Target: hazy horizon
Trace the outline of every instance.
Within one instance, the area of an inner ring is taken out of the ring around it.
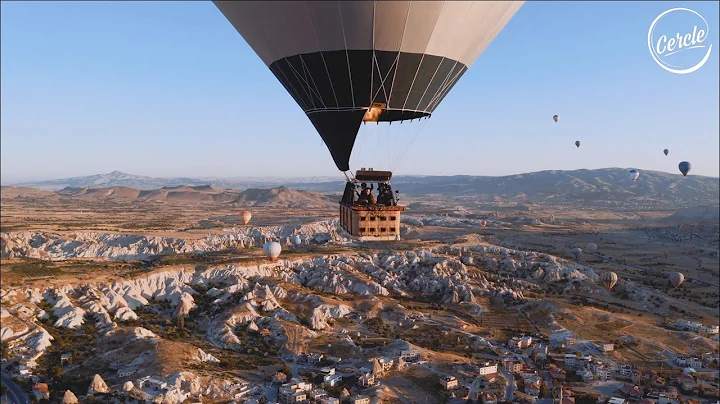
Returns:
[[[339,176],[327,175],[287,176],[277,176],[247,175],[231,176],[213,175],[209,176],[189,175],[178,175],[160,176],[127,172],[120,170],[115,170],[105,173],[98,173],[68,177],[48,177],[18,181],[0,181],[0,185],[5,186],[13,186],[32,183],[55,181],[67,179],[109,175],[118,172],[126,175],[159,179],[174,179],[185,178],[197,180],[219,180],[248,179],[252,178],[263,179],[286,180],[314,178],[312,177],[342,180],[346,179],[341,172]],[[535,171],[514,173],[499,175],[457,174],[445,174],[443,175],[414,173],[398,174],[394,177],[414,176],[419,177],[449,176],[496,177],[501,177],[527,174],[535,172],[556,171],[568,171],[591,170],[614,169],[623,170],[631,168],[625,167],[602,167],[600,168],[588,169],[584,168],[564,170],[558,169],[546,169]],[[700,177],[714,178],[720,180],[720,176],[704,175],[694,175]],[[655,170],[645,170],[641,168],[636,168],[642,173],[646,171],[655,172],[666,172]]]
[[[4,185],[94,175],[116,170],[141,176],[206,178],[259,177],[292,178],[317,176],[343,178],[307,117],[212,2],[2,2],[1,25],[2,136],[0,182]],[[718,2],[527,2],[454,88],[429,120],[401,125],[362,126],[350,168],[393,169],[396,175],[467,175],[500,176],[540,171],[626,167],[677,174],[679,161],[691,161],[692,174],[720,178],[718,50],[699,71],[683,75],[672,74],[657,66],[647,49],[647,29],[658,14],[676,6],[688,7],[703,15],[710,27],[709,44],[718,44]],[[403,157],[395,163],[377,152],[382,146]],[[552,115],[560,114],[560,123],[553,122]]]

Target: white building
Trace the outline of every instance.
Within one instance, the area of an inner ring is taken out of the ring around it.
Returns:
[[[379,359],[378,357],[378,362],[384,371],[388,371],[391,370],[394,363],[393,359],[388,357],[380,357]]]
[[[318,400],[319,404],[340,404],[340,402],[338,398],[332,397],[324,397]]]
[[[700,358],[694,357],[682,357],[678,356],[676,359],[676,363],[678,366],[696,368],[702,368],[702,361]]]
[[[575,344],[577,340],[573,336],[571,332],[567,331],[561,331],[559,332],[551,333],[549,337],[551,347],[563,347]]]
[[[353,404],[370,404],[370,399],[368,396],[362,395],[358,395],[350,398],[350,403]]]
[[[716,325],[715,326],[711,325],[704,325],[699,328],[698,332],[702,334],[710,335],[714,335],[719,333],[720,329],[720,327]]]
[[[548,350],[548,346],[546,345],[540,344],[535,346],[534,351],[536,355],[536,358],[540,360],[546,360],[547,358]]]
[[[333,387],[339,384],[342,380],[342,375],[339,375],[336,374],[332,375],[326,375],[323,379],[324,382],[326,386]]]
[[[600,363],[593,363],[590,368],[594,375],[595,379],[602,381],[606,381],[610,379],[611,373],[611,368],[607,365]]]
[[[674,328],[682,330],[686,330],[696,332],[703,326],[702,323],[698,322],[692,322],[687,320],[681,319],[679,319],[672,323],[672,325]]]
[[[450,390],[458,387],[458,382],[456,378],[452,376],[445,376],[440,379],[440,382],[445,390]]]
[[[602,352],[606,353],[614,350],[614,344],[610,342],[606,341],[602,343],[600,347]]]
[[[406,350],[402,350],[400,356],[405,362],[414,362],[421,361],[422,359],[422,355],[421,351],[414,349],[410,349]]]
[[[582,378],[583,382],[586,383],[590,383],[594,378],[594,373],[587,368],[586,368],[576,371],[577,375]]]
[[[627,364],[623,364],[618,367],[618,372],[622,377],[631,378],[637,373],[637,368],[633,365]]]
[[[127,366],[129,367],[122,368],[117,370],[117,377],[120,378],[124,378],[129,376],[137,372],[138,368],[137,366]]]
[[[366,373],[359,377],[358,382],[358,384],[362,387],[366,388],[374,385],[375,383],[375,378],[373,374],[371,373]]]
[[[491,365],[489,364],[484,364],[486,365],[480,367],[478,370],[477,374],[478,376],[482,376],[492,374],[494,374],[498,372],[498,365],[496,364]]]
[[[592,357],[588,355],[583,356],[579,354],[565,354],[565,366],[573,368],[583,368],[592,361]]]

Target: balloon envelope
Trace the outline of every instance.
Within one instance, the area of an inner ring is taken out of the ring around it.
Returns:
[[[247,225],[251,219],[252,217],[252,213],[249,211],[243,211],[240,216],[243,223],[243,224]]]
[[[616,273],[612,272],[606,272],[601,275],[601,281],[605,286],[608,290],[611,290],[613,286],[617,283],[618,279],[618,277]]]
[[[278,242],[272,241],[265,243],[264,247],[263,245],[263,250],[266,256],[272,261],[274,261],[280,254],[282,250],[281,246]]]
[[[628,174],[629,178],[633,181],[636,181],[640,174],[638,170],[632,169],[633,170],[629,170]]]
[[[685,176],[688,174],[691,169],[691,163],[687,162],[688,161],[684,161],[680,163],[678,167],[681,173]]]
[[[554,115],[553,118],[553,119],[556,123],[557,121],[558,123],[559,117],[558,115]]]
[[[299,235],[296,235],[292,236],[290,241],[294,246],[298,246],[302,244],[302,240]]]
[[[589,251],[593,251],[597,250],[597,244],[592,242],[587,244],[586,249]]]
[[[580,147],[580,141],[576,141],[575,144],[577,147]]]
[[[214,3],[281,83],[310,120],[328,148],[338,169],[342,171],[349,171],[349,160],[361,122],[389,122],[417,119],[430,116],[452,88],[520,8],[525,1],[450,2],[444,1],[223,1],[215,0]],[[280,108],[260,95],[264,103],[263,109],[275,110]]]
[[[571,252],[575,258],[577,260],[580,256],[582,252],[583,251],[579,248],[577,247],[573,249],[572,248]]]
[[[668,149],[664,149],[663,151],[666,156],[669,154],[669,150]]]
[[[676,288],[680,286],[683,283],[684,279],[684,275],[678,272],[674,272],[669,275],[669,280],[673,287]]]

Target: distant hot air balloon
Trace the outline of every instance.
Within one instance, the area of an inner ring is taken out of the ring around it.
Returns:
[[[302,244],[302,240],[299,235],[293,235],[290,240],[292,244],[296,247],[300,246]]]
[[[263,246],[263,250],[265,254],[269,259],[271,261],[275,261],[280,254],[282,249],[280,243],[273,241],[269,241]]]
[[[663,151],[666,156],[669,154],[669,149],[664,149]]]
[[[667,260],[669,253],[669,251],[665,250],[663,253],[664,256]]]
[[[593,251],[597,250],[597,244],[592,242],[587,244],[586,249],[589,251]]]
[[[691,169],[691,163],[687,162],[688,161],[684,161],[680,163],[679,164],[679,169],[683,176],[687,176],[687,175]]]
[[[674,289],[678,287],[682,284],[684,280],[684,276],[682,273],[678,272],[674,272],[669,275],[669,280]]]
[[[604,272],[601,276],[601,281],[605,286],[608,290],[611,290],[618,280],[618,277],[616,273],[608,271],[609,272]]]
[[[571,252],[575,258],[577,260],[578,260],[583,250],[577,247],[571,250]]]
[[[629,178],[631,178],[633,182],[636,181],[640,174],[638,170],[634,169],[630,170],[629,169],[628,174]]]
[[[247,225],[251,219],[252,217],[252,213],[249,211],[243,211],[240,216],[241,216],[241,219],[244,225]]]
[[[554,121],[557,122],[559,121],[559,117],[558,115],[554,115],[553,118]]]
[[[484,219],[481,223],[482,227],[486,227],[487,223]]]
[[[580,141],[576,141],[575,144],[579,149],[580,146]]]

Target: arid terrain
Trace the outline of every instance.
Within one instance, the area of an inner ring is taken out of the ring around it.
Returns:
[[[415,191],[403,195],[402,242],[354,242],[336,223],[338,192],[318,193],[320,185],[267,188],[226,189],[194,184],[140,189],[104,182],[100,188],[64,181],[68,188],[50,190],[22,187],[2,187],[1,245],[2,327],[3,359],[29,394],[37,382],[48,383],[51,402],[62,402],[68,389],[79,398],[133,397],[185,402],[275,402],[302,389],[314,403],[329,398],[409,403],[460,402],[487,394],[486,400],[521,402],[532,391],[532,369],[549,396],[562,384],[581,401],[588,393],[596,398],[618,396],[628,383],[643,386],[639,380],[621,375],[625,366],[662,376],[681,388],[685,357],[701,358],[693,376],[701,391],[679,391],[683,399],[712,397],[718,386],[717,368],[720,277],[718,203],[712,196],[719,180],[701,177],[689,202],[660,189],[661,177],[640,200],[582,188],[594,196],[581,198],[547,196],[505,199],[491,194],[445,195]],[[612,379],[588,382],[577,381],[584,369],[570,369],[565,354],[589,355],[612,368]],[[283,248],[279,261],[268,262],[261,247],[269,240],[279,241]],[[603,286],[602,275],[611,271],[619,276],[611,291]],[[667,276],[675,271],[685,275],[681,287],[671,288]],[[569,372],[566,383],[552,377],[556,364]],[[452,376],[458,381],[458,388],[443,388],[439,379]],[[498,364],[492,378],[477,372],[490,364]],[[239,213],[247,209],[253,214],[250,224],[242,225]],[[509,346],[532,335],[532,347]],[[521,373],[511,369],[515,359],[526,364]],[[574,339],[555,344],[561,333],[570,333]],[[614,342],[613,351],[602,351],[603,342]],[[570,252],[576,246],[584,250],[577,259]],[[301,245],[289,242],[298,235]]]

